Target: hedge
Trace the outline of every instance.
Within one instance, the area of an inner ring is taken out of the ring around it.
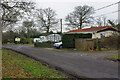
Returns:
[[[63,48],[75,48],[75,39],[82,38],[92,38],[92,34],[64,34],[62,38],[63,46]]]
[[[47,41],[49,42],[41,42],[43,43],[38,42],[34,43],[35,48],[36,47],[45,48],[49,48],[53,47],[53,42]]]
[[[21,39],[20,43],[23,44],[32,44],[33,42],[33,38],[24,38],[22,39]]]

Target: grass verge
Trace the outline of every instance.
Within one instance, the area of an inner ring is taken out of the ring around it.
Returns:
[[[3,51],[3,55],[2,59],[3,57],[2,63],[3,61],[2,66],[2,74],[3,78],[45,78],[43,79],[52,78],[68,78],[66,77],[65,76],[60,74],[60,73],[53,69],[48,68],[48,66],[41,65],[43,64],[38,61],[36,61],[32,59],[21,54],[19,54],[13,51],[4,49],[1,51]]]
[[[115,48],[101,48],[102,51],[107,51],[114,50],[118,50]]]
[[[9,42],[6,44],[11,45],[35,45],[33,44],[21,44],[9,43]]]
[[[118,54],[116,55],[109,56],[106,58],[116,60],[120,60],[120,55]]]

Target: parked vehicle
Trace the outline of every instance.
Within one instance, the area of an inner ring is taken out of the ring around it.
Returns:
[[[40,42],[41,43],[42,42],[40,38],[34,38],[34,44],[36,42]]]
[[[61,49],[62,47],[62,42],[57,42],[59,43],[54,43],[53,46],[58,49]]]

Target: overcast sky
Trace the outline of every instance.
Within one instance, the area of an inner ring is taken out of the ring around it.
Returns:
[[[73,11],[74,9],[74,7],[81,5],[86,5],[93,6],[95,10],[102,7],[106,6],[110,4],[115,3],[119,1],[120,1],[120,0],[34,0],[32,1],[36,2],[36,7],[39,8],[46,8],[50,7],[55,10],[58,15],[56,16],[59,18],[60,18],[64,19],[66,15]],[[109,7],[102,10],[96,11],[97,12],[93,15],[97,16],[108,13],[118,10],[118,5],[114,5],[114,6]],[[106,16],[110,19],[114,19],[112,20],[118,19],[118,13],[116,13],[112,14],[104,15]]]
[[[120,1],[120,0],[31,0],[36,3],[36,8],[47,8],[49,7],[56,11],[57,15],[58,20],[59,19],[63,19],[63,22],[65,19],[66,15],[73,11],[74,9],[74,7],[82,5],[86,5],[94,7],[95,10],[108,5],[115,3]],[[117,11],[118,9],[118,5],[113,5],[113,6],[106,8],[102,10],[96,11],[94,15],[93,15],[94,17],[99,16],[103,14],[107,14],[107,15],[105,15],[108,19],[113,20],[118,20],[118,14],[117,12],[112,14],[108,14],[106,13],[112,13],[110,12]],[[64,22],[63,23],[64,26]]]

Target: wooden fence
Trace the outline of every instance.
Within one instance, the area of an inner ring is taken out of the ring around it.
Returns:
[[[79,50],[93,50],[97,48],[96,44],[96,40],[92,39],[75,39],[75,48]]]
[[[75,48],[79,50],[101,50],[102,48],[111,49],[119,49],[120,41],[118,37],[105,37],[107,38],[95,39],[75,39]]]

